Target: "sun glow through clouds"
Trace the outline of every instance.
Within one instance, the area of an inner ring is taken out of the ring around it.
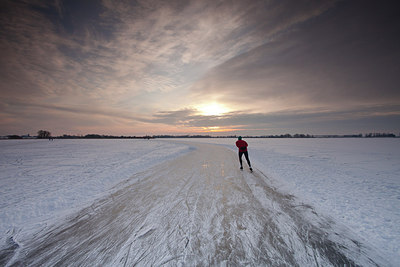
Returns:
[[[199,111],[201,115],[208,116],[219,116],[224,114],[228,112],[230,110],[223,105],[216,103],[208,103],[210,104],[206,104],[199,106],[198,106],[197,110]]]

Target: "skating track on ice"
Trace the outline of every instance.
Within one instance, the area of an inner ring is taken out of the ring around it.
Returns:
[[[120,190],[109,196],[98,200],[91,205],[55,225],[46,227],[39,232],[0,252],[3,262],[8,266],[174,266],[212,265],[243,266],[328,266],[359,265],[363,266],[388,265],[371,248],[359,240],[345,227],[339,225],[329,218],[319,215],[311,205],[303,204],[293,196],[278,192],[271,184],[268,177],[258,171],[256,165],[254,173],[250,173],[244,162],[245,170],[239,171],[237,156],[234,152],[218,145],[201,144],[190,143],[196,148],[187,154],[172,161],[166,162],[145,172],[137,174],[124,184],[119,185]]]

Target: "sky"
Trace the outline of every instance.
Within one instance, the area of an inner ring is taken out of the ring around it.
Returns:
[[[158,1],[148,0],[125,1],[105,0],[68,0],[64,1],[20,0],[9,1],[2,0],[0,6],[0,135],[19,134],[35,134],[40,130],[48,130],[54,135],[70,134],[149,135],[167,134],[258,135],[306,133],[311,134],[354,134],[376,132],[400,133],[400,12],[397,1],[343,0],[339,1],[301,0],[232,0],[228,1],[208,0],[185,1],[181,0]]]

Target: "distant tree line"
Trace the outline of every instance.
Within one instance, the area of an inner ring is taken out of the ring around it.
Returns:
[[[57,139],[143,139],[166,138],[237,138],[237,135],[216,136],[206,135],[159,135],[131,136],[124,136],[102,135],[98,134],[76,135],[67,135],[65,134],[61,136],[53,137],[49,131],[45,130],[39,130],[36,137],[28,135],[9,135],[0,138],[5,139],[31,139],[35,138],[40,139],[50,139],[48,140]],[[390,137],[396,137],[396,135],[392,133],[370,133],[363,135],[364,134],[342,135],[321,135],[299,134],[297,133],[292,135],[290,134],[273,135],[245,136],[242,137],[246,138],[360,138],[364,137],[367,138]]]
[[[208,135],[155,135],[152,137],[157,138],[213,138],[212,136]]]
[[[10,139],[23,139],[23,137],[18,135],[8,135],[7,138]]]
[[[88,134],[83,136],[67,135],[63,134],[65,135],[57,137],[57,139],[152,139],[155,137],[146,135],[147,136],[118,136],[108,135],[92,134]]]
[[[392,133],[369,133],[364,136],[368,138],[375,137],[397,137]]]

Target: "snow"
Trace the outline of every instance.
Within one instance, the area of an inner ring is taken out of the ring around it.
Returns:
[[[261,171],[277,189],[281,192],[293,195],[306,206],[311,205],[319,212],[346,226],[360,238],[371,244],[395,266],[400,266],[400,139],[355,139],[245,139],[249,144],[249,156],[256,174]],[[91,205],[96,200],[134,183],[161,163],[178,158],[194,148],[189,144],[176,139],[172,140],[32,140],[0,140],[0,232],[3,239],[17,235],[27,235],[61,220],[65,216]],[[180,170],[168,171],[168,165],[158,169],[157,179],[162,179],[163,173],[171,177],[170,188],[154,183],[156,177],[151,177],[148,187],[153,189],[152,197],[159,197],[166,194],[163,190],[171,190],[172,194],[185,195],[185,199],[175,198],[165,207],[156,207],[162,210],[166,207],[173,208],[187,202],[192,202],[199,208],[199,196],[205,208],[209,204],[202,194],[197,194],[195,189],[196,185],[199,192],[203,190],[199,179],[202,172],[198,171],[195,177],[190,173],[192,166],[183,170],[193,182],[182,185],[182,191],[173,191],[174,183],[180,186],[182,182]],[[245,180],[266,210],[269,204],[258,182],[252,182],[253,176],[246,175]],[[235,139],[191,139],[184,141],[215,144],[224,146],[236,152]],[[220,185],[231,186],[231,181],[221,184],[212,177],[209,169],[207,179],[210,184],[203,185],[217,192]],[[145,243],[145,237],[163,233],[155,228],[147,228],[139,230],[138,237]],[[234,173],[226,177],[227,170],[222,166],[214,166],[228,179],[236,179]],[[181,236],[183,247],[188,246],[186,237]],[[211,163],[204,160],[202,169],[207,169]],[[145,193],[137,189],[139,195],[143,195],[143,199],[148,199]],[[190,218],[176,217],[176,221],[190,220]],[[158,214],[149,214],[149,218],[140,220],[149,220]],[[209,236],[206,232],[200,230],[200,235]],[[219,203],[210,196],[208,201]],[[186,229],[189,233],[195,230],[193,225],[191,229]],[[188,186],[192,191],[183,191]],[[136,185],[143,187],[143,182]],[[243,200],[232,198],[233,201]],[[133,211],[139,207],[132,207]]]
[[[251,139],[246,139],[249,145],[249,154],[253,167],[263,172],[266,176],[271,178],[280,191],[289,193],[294,195],[304,202],[312,205],[320,212],[329,216],[346,225],[361,237],[373,245],[391,260],[394,266],[400,266],[400,138],[377,138],[371,139],[363,138],[331,138],[301,139]],[[203,139],[197,141],[223,145],[236,152],[235,139]]]
[[[188,146],[153,140],[121,139],[123,140],[56,140],[52,141],[42,140],[6,140],[0,141],[0,233],[6,236],[13,232],[25,231],[32,232],[50,220],[55,220],[89,204],[95,199],[110,193],[111,189],[119,183],[129,178],[134,174],[150,168],[166,160],[174,158],[190,150]]]

